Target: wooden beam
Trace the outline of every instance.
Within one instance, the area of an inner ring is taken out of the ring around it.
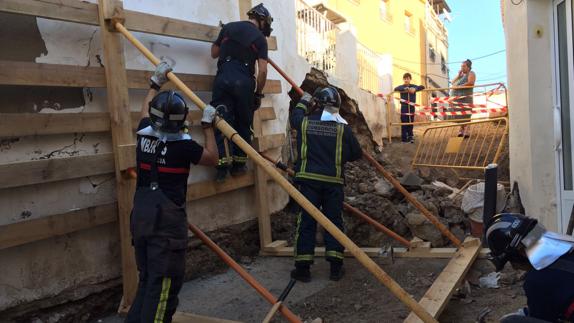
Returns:
[[[78,133],[93,133],[110,131],[110,122],[109,113],[0,113],[0,120],[2,120],[2,127],[0,127],[0,137],[12,137],[61,134]],[[263,107],[258,110],[264,121],[276,119],[273,107]],[[188,116],[188,120],[192,122],[192,126],[198,126],[202,116],[202,112],[198,110],[191,110]],[[140,120],[140,112],[131,112],[131,120],[133,128],[135,130]]]
[[[2,0],[0,3],[0,11],[33,16],[49,19],[99,26],[97,5],[77,0]],[[219,33],[220,27],[207,25],[181,20],[148,14],[134,11],[124,10],[126,28],[135,31],[185,39],[209,42],[214,42]],[[275,36],[268,38],[268,45],[270,50],[277,50],[277,44]]]
[[[240,323],[242,322],[222,319],[211,317],[182,312],[176,312],[173,317],[173,323]]]
[[[88,133],[109,131],[110,127],[110,122],[109,113],[0,113],[0,120],[2,120],[2,125],[0,128],[0,137],[18,137],[23,136],[46,135],[76,133]]]
[[[268,177],[263,168],[258,165],[255,170],[255,192],[256,212],[258,219],[259,228],[260,246],[262,248],[272,243],[272,231],[268,198]]]
[[[285,134],[281,133],[279,134],[275,134],[263,136],[264,137],[254,138],[253,143],[253,147],[259,152],[264,152],[270,149],[281,147],[286,144],[286,139]]]
[[[480,240],[475,238],[467,238],[460,250],[456,253],[419,302],[434,318],[438,319],[455,290],[462,281],[468,271],[478,255],[480,250],[481,244]],[[411,312],[404,322],[411,323],[422,322],[417,315]]]
[[[0,226],[0,250],[36,241],[70,233],[100,225],[113,222],[117,220],[117,208],[116,203],[109,204],[72,211],[62,214],[46,216],[36,219],[28,220]]]
[[[109,31],[107,21],[113,17],[114,12],[122,10],[122,2],[115,0],[98,0],[98,7],[99,21],[105,66],[107,96],[107,103],[110,114],[112,139],[115,167],[118,213],[121,249],[122,269],[123,297],[120,306],[119,312],[127,312],[133,301],[137,290],[138,280],[134,252],[131,242],[130,223],[130,216],[136,181],[121,174],[121,153],[120,146],[133,144],[135,140],[131,122],[128,87],[122,35]]]
[[[112,173],[114,169],[113,154],[108,153],[94,155],[63,158],[56,158],[0,165],[0,189],[30,185],[50,182]]]
[[[422,258],[445,259],[451,259],[457,252],[456,248],[432,248],[425,252],[416,252],[410,251],[405,248],[401,248],[393,247],[393,253],[394,257],[401,258]],[[261,254],[267,256],[284,256],[289,257],[293,256],[293,247],[269,247],[269,245],[262,249]],[[371,257],[380,257],[382,249],[375,247],[362,247],[361,249]],[[488,248],[481,248],[478,257],[482,259],[487,258],[490,251]],[[315,250],[315,255],[322,257],[325,253],[324,247],[317,247]],[[345,257],[352,257],[352,255],[347,251],[345,251]]]
[[[252,7],[252,1],[250,0],[238,0],[239,14],[240,20],[247,20],[248,18],[247,13]]]
[[[252,171],[249,171],[242,175],[228,178],[223,182],[219,183],[212,180],[195,183],[188,185],[187,194],[187,202],[192,201],[208,197],[227,192],[254,185],[254,175]]]
[[[30,62],[0,61],[0,85],[43,86],[80,87],[86,87],[101,88],[106,87],[105,69],[100,67],[90,67],[55,64],[36,63]],[[188,74],[178,73],[178,77],[191,89],[195,91],[211,91],[214,78],[214,76],[206,75]],[[151,71],[135,70],[127,70],[127,86],[131,89],[149,89],[149,79],[152,73]],[[272,94],[281,93],[281,84],[279,80],[267,80],[263,93]],[[171,82],[165,85],[163,89],[176,89]],[[19,73],[12,73],[15,69]]]

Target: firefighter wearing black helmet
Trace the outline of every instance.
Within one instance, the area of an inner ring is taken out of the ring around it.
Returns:
[[[514,268],[527,271],[523,287],[527,298],[527,307],[520,309],[518,312],[506,315],[500,321],[505,323],[520,322],[574,322],[574,237],[548,231],[534,219],[518,214],[505,213],[494,216],[487,227],[486,232],[486,241],[491,251],[490,259],[498,271],[502,270],[507,262],[511,263]]]
[[[266,83],[268,50],[266,37],[270,36],[273,18],[263,4],[259,4],[247,12],[249,20],[228,23],[223,26],[211,49],[211,56],[218,59],[218,69],[214,83],[211,105],[215,106],[224,105],[227,109],[222,113],[223,117],[238,133],[246,142],[251,143],[252,125],[254,111],[260,107],[263,96],[262,91]],[[216,180],[223,181],[229,171],[233,176],[246,172],[247,155],[236,145],[227,141],[221,132],[216,131],[216,137],[219,153]],[[255,66],[257,62],[257,76],[255,79]]]
[[[301,193],[327,216],[339,229],[343,230],[342,213],[344,194],[343,190],[344,180],[344,166],[346,162],[357,160],[362,157],[362,150],[351,128],[339,113],[341,101],[338,91],[330,86],[316,90],[313,97],[306,92],[292,112],[290,119],[291,127],[297,131],[298,157],[295,168],[295,179]],[[294,259],[296,268],[290,273],[292,278],[305,282],[311,281],[310,267],[314,260],[315,238],[317,222],[303,209],[297,216]],[[330,280],[339,281],[343,275],[343,256],[344,248],[330,233],[326,232],[324,237],[326,250],[326,260],[330,262]]]
[[[163,84],[167,82],[167,74],[172,69],[163,61],[157,68],[151,79],[151,87],[142,105],[141,120],[138,127],[136,155],[137,167],[137,184],[131,217],[131,230],[139,276],[138,290],[125,322],[170,322],[178,303],[178,294],[183,282],[185,267],[185,254],[188,239],[185,203],[187,184],[191,164],[213,166],[217,165],[217,151],[212,124],[215,117],[215,109],[208,105],[203,112],[202,124],[205,141],[204,148],[192,139],[186,130],[185,125],[188,109],[185,101],[178,93],[171,91],[158,92]]]

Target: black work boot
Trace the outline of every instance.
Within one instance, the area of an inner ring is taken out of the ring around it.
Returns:
[[[217,168],[216,177],[215,176],[215,181],[220,183],[225,181],[226,177],[227,177],[228,169],[223,167],[219,168]]]
[[[336,262],[332,261],[331,263],[330,261],[330,274],[329,279],[333,281],[339,281],[344,275],[345,271],[343,267],[343,263],[341,262]]]
[[[247,172],[247,168],[245,164],[243,163],[234,163],[231,168],[230,172],[231,176],[237,176],[245,174]]]
[[[311,280],[310,268],[310,264],[299,264],[295,263],[295,269],[291,271],[291,278],[303,282],[310,282]]]

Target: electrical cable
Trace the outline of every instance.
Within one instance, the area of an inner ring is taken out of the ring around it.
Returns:
[[[469,59],[474,62],[474,61],[496,55],[506,51],[506,49],[505,49],[494,52],[481,56],[474,58]],[[411,61],[393,57],[394,60],[397,60],[403,62],[415,64],[424,64],[421,62]],[[452,62],[444,63],[448,65],[451,64],[460,64],[464,62],[465,61],[454,61],[456,62]],[[424,65],[444,65],[441,63],[427,63]]]

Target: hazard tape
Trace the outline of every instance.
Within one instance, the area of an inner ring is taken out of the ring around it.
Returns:
[[[461,102],[457,102],[453,101],[454,102],[450,102],[452,108],[476,108],[481,109],[489,107],[485,104],[473,104]],[[430,106],[426,106],[405,100],[398,97],[394,97],[401,102],[414,107],[419,107],[420,109],[429,110],[436,109],[437,107]]]
[[[507,107],[503,107],[501,108],[478,109],[474,109],[471,111],[461,111],[439,112],[422,112],[422,111],[411,113],[401,113],[401,115],[411,115],[434,116],[455,116],[468,115],[486,113],[490,113],[507,112]]]
[[[459,100],[463,98],[477,96],[484,96],[489,97],[493,95],[502,94],[506,92],[507,91],[496,91],[499,89],[497,88],[490,91],[484,92],[474,93],[470,95],[458,96],[453,96],[437,97],[431,98],[431,102],[436,103],[451,103],[451,102]]]

